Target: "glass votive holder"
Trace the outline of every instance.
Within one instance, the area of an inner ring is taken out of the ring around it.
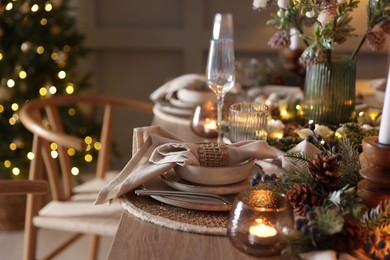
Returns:
[[[264,104],[253,102],[240,102],[231,105],[229,109],[229,138],[232,143],[239,141],[248,140],[266,140],[267,136],[267,129],[268,107]]]
[[[195,134],[204,137],[210,138],[214,138],[218,136],[217,112],[216,105],[210,101],[196,107],[194,113],[191,125],[191,127]]]
[[[283,248],[283,236],[291,232],[294,226],[294,217],[288,200],[284,194],[276,193],[269,190],[264,190],[248,189],[237,195],[229,215],[229,221],[227,231],[229,239],[234,246],[241,251],[247,254],[257,256],[270,256],[279,254]]]

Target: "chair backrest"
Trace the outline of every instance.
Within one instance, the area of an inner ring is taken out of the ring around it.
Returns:
[[[94,112],[102,110],[101,132],[99,140],[101,147],[98,153],[96,168],[96,178],[103,178],[108,169],[111,156],[113,113],[114,109],[121,107],[131,110],[133,110],[152,114],[152,104],[146,102],[135,100],[115,97],[82,95],[65,95],[42,99],[35,99],[31,100],[22,106],[19,115],[21,121],[26,128],[34,134],[33,149],[34,158],[31,162],[29,176],[30,180],[35,180],[42,179],[42,170],[46,170],[47,176],[49,181],[52,199],[57,200],[66,200],[72,196],[73,181],[71,159],[68,153],[68,149],[72,148],[78,151],[85,151],[88,145],[85,139],[70,134],[65,132],[60,112],[60,107],[68,107],[86,105]],[[54,142],[57,146],[58,160],[52,158],[50,145]]]
[[[40,180],[30,181],[32,180],[0,180],[0,194],[25,194],[29,193],[34,194],[42,194],[46,193],[48,189],[48,185],[46,181]]]

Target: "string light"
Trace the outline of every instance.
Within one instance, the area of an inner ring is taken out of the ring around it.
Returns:
[[[13,4],[12,3],[8,3],[5,8],[8,12],[9,11],[13,8]]]
[[[17,145],[14,143],[10,143],[9,148],[11,149],[9,150],[15,151],[17,149]]]
[[[13,111],[17,111],[19,109],[19,105],[17,103],[13,103],[11,106],[11,108]]]
[[[58,73],[58,77],[61,79],[64,79],[66,76],[66,72],[65,71],[61,71]]]
[[[67,151],[68,155],[70,156],[74,156],[75,154],[75,150],[73,148],[69,148]]]
[[[40,87],[39,94],[42,96],[46,96],[47,92],[47,89],[43,87],[41,89]]]
[[[31,7],[31,11],[33,12],[37,12],[39,10],[39,6],[36,4],[35,4]]]
[[[33,160],[35,156],[33,152],[28,152],[27,155],[27,157],[29,160]]]
[[[0,103],[0,112],[1,114],[4,110],[4,105],[3,107]]]
[[[4,59],[3,58],[3,55],[0,51],[0,60]]]
[[[47,24],[47,19],[46,18],[42,18],[40,21],[40,23],[43,27],[44,26]]]
[[[56,151],[51,151],[51,156],[54,160],[55,159],[58,157],[58,152]]]
[[[66,90],[65,90],[67,94],[72,94],[74,91],[74,87],[72,83],[70,83],[66,86]]]
[[[45,9],[48,13],[49,12],[52,10],[52,5],[50,3],[46,3],[45,5]]]
[[[9,120],[9,124],[11,125],[15,125],[16,121],[15,118],[11,117]]]
[[[73,116],[76,114],[76,110],[74,108],[70,108],[68,111],[68,115]]]
[[[72,167],[71,171],[72,175],[77,176],[79,173],[79,169],[76,167]]]
[[[20,174],[20,169],[16,167],[15,166],[12,170],[12,173],[16,176]]]
[[[12,164],[11,163],[9,160],[5,160],[4,163],[4,167],[6,168],[10,168]]]
[[[57,88],[55,86],[51,86],[49,89],[50,94],[54,95],[57,91]]]
[[[15,85],[15,81],[13,79],[9,79],[7,82],[7,86],[10,88],[13,88]]]
[[[91,154],[86,154],[84,157],[84,158],[86,162],[90,162],[94,159],[93,158]]]
[[[25,71],[21,71],[19,72],[19,76],[21,79],[25,79],[27,77],[27,73]]]
[[[94,146],[95,150],[100,150],[102,147],[101,143],[97,141],[97,142],[94,143]]]
[[[36,50],[37,53],[39,54],[43,54],[44,52],[44,47],[42,46],[38,46]]]
[[[52,143],[51,142],[50,147],[52,150],[57,150],[58,149],[58,145],[56,143]]]

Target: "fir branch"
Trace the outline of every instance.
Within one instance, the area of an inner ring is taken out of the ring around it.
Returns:
[[[299,152],[286,153],[284,156],[286,158],[288,158],[299,161],[305,161],[305,162],[309,161],[309,156],[305,153],[301,151]]]

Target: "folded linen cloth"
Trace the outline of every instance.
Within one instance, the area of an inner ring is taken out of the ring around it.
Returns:
[[[169,100],[176,91],[183,88],[187,88],[191,89],[200,90],[205,88],[205,86],[207,87],[206,79],[204,75],[196,74],[186,74],[179,76],[167,82],[151,93],[149,97],[152,101],[156,101],[159,99],[166,98],[164,99]]]
[[[95,204],[101,204],[112,199],[117,198],[131,190],[159,176],[170,169],[174,168],[177,165],[200,165],[198,150],[197,144],[189,143],[185,143],[173,137],[169,133],[157,126],[151,126],[153,127],[135,128],[133,137],[136,148],[133,151],[133,156],[116,178],[112,180],[109,184],[102,188],[97,197]],[[228,161],[228,165],[233,165],[247,160],[253,158],[259,160],[270,158],[276,158],[278,154],[264,141],[243,141],[226,146]]]

